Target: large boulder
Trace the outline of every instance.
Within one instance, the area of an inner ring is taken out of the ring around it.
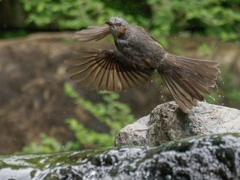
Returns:
[[[132,124],[128,125],[121,130],[117,135],[115,139],[115,146],[132,145],[149,145],[153,146],[161,144],[170,141],[180,139],[186,137],[197,135],[219,134],[222,133],[240,133],[240,111],[236,109],[210,104],[206,102],[199,102],[198,105],[191,110],[187,114],[182,112],[179,108],[175,101],[162,104],[156,107],[149,115],[139,119],[139,120]]]

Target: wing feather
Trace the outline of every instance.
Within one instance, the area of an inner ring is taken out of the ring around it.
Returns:
[[[150,79],[154,72],[154,69],[142,69],[141,71],[135,68],[134,64],[126,66],[123,62],[131,62],[131,60],[125,59],[127,58],[118,51],[107,50],[93,49],[89,50],[83,50],[84,54],[86,52],[90,54],[90,55],[83,57],[71,59],[66,61],[66,63],[71,63],[76,65],[66,70],[70,73],[76,73],[69,78],[75,80],[81,80],[78,82],[78,86],[86,86],[90,83],[89,90],[100,90],[115,91],[117,92],[131,88],[137,87],[146,83]]]
[[[98,41],[102,39],[108,35],[111,34],[110,27],[108,26],[89,26],[88,29],[84,29],[75,33],[75,36],[74,34],[73,39],[76,39],[80,41],[89,41],[93,40]]]

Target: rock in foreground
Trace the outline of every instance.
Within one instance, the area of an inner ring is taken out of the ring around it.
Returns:
[[[177,179],[224,180],[230,180],[240,179],[240,160],[239,156],[240,152],[240,134],[224,134],[222,135],[215,135],[200,137],[195,137],[168,143],[164,146],[150,147],[115,148],[92,150],[77,152],[69,152],[53,154],[31,155],[18,155],[0,156],[0,179],[4,179],[27,180],[31,179],[36,180],[68,180],[91,179],[113,179],[117,180],[122,179],[136,179],[140,180],[145,179],[151,180],[160,179],[174,180]]]
[[[205,102],[199,102],[197,107],[195,107],[186,114],[181,111],[175,101],[162,104],[156,107],[149,115],[139,119],[139,120],[132,124],[128,125],[121,130],[117,135],[115,139],[115,146],[131,145],[147,145],[154,146],[159,145],[166,142],[183,138],[191,136],[200,135],[216,134],[225,133],[240,133],[240,111],[236,109],[215,105],[209,104]]]

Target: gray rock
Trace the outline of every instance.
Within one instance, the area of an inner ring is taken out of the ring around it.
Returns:
[[[149,115],[139,119],[139,120],[132,124],[128,125],[121,130],[117,135],[115,139],[115,146],[132,145],[147,145],[154,146],[159,145],[166,142],[179,139],[186,137],[198,135],[204,135],[226,133],[235,133],[240,132],[240,111],[236,109],[210,104],[206,102],[199,102],[197,107],[195,107],[186,114],[181,111],[175,101],[170,102],[158,105]]]

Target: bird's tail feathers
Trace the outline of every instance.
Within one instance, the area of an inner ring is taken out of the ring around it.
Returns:
[[[217,62],[211,61],[194,59],[182,57],[170,54],[167,54],[164,60],[168,63],[172,63],[167,66],[172,68],[164,68],[158,69],[159,74],[161,75],[173,97],[184,112],[187,113],[188,109],[191,109],[192,107],[197,105],[197,100],[202,101],[206,98],[200,93],[210,94],[209,88],[214,86],[217,78],[217,74],[220,70],[216,67],[219,65]]]

